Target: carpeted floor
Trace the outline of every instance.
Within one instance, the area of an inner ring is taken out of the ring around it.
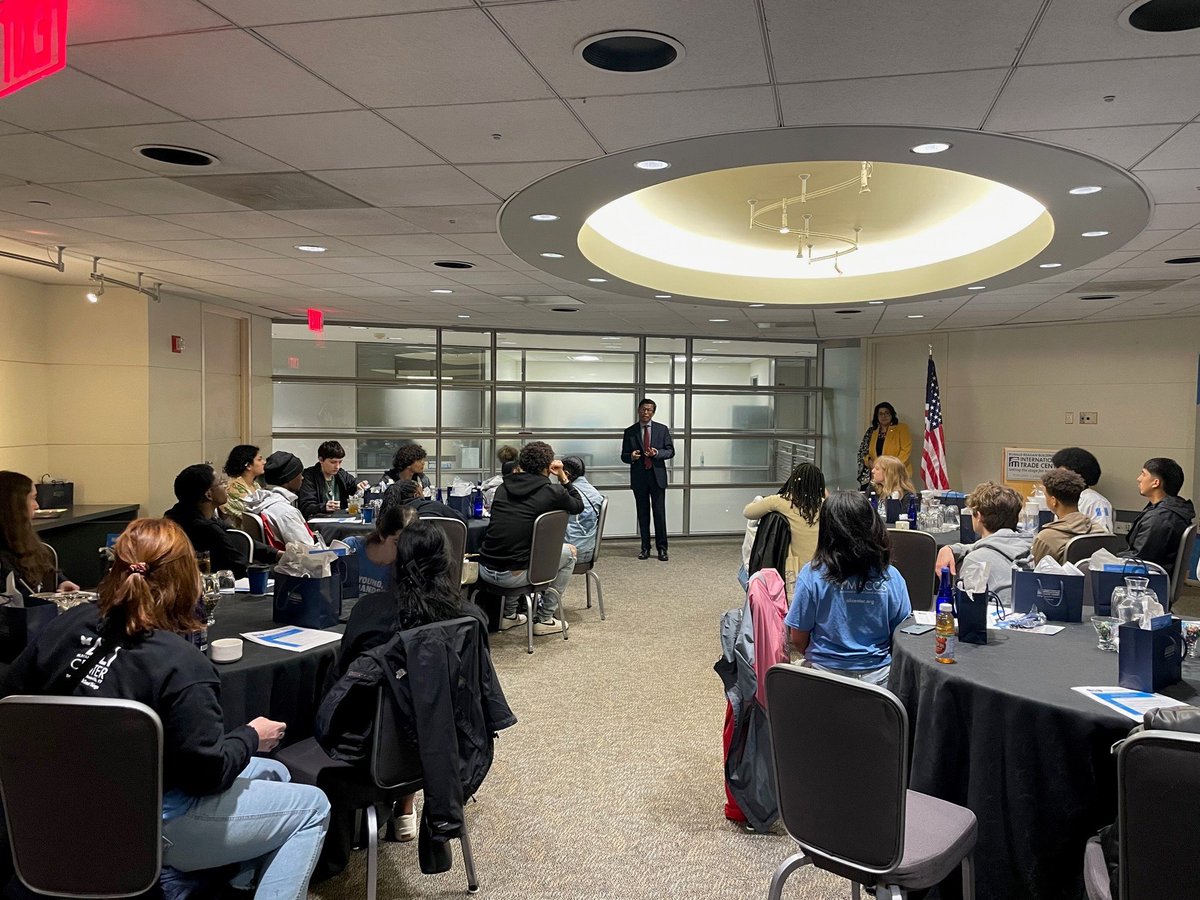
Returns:
[[[556,635],[536,638],[535,655],[526,655],[523,629],[492,636],[493,656],[509,701],[520,722],[500,735],[493,769],[468,814],[482,894],[490,900],[527,900],[531,898],[728,900],[765,897],[772,870],[796,847],[785,834],[749,834],[723,819],[721,732],[725,704],[721,685],[712,667],[718,655],[718,616],[744,602],[736,579],[740,540],[674,543],[669,563],[636,560],[637,543],[608,542],[597,572],[604,583],[607,621],[601,622],[596,608],[585,609],[583,576],[574,578],[565,600],[571,640]],[[415,844],[381,844],[380,898],[435,898],[465,894],[465,877],[455,842],[455,867],[450,873],[427,877],[419,872]],[[849,884],[807,868],[793,875],[784,894],[788,899],[849,897]],[[365,853],[360,851],[344,874],[313,888],[311,896],[325,900],[356,900],[365,894]]]

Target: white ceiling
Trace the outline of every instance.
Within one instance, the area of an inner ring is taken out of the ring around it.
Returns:
[[[830,338],[1047,321],[1130,319],[1200,312],[1200,265],[1167,265],[1165,258],[1200,254],[1200,32],[1148,35],[1117,22],[1130,0],[934,0],[903,4],[861,0],[300,0],[73,0],[67,70],[0,101],[0,238],[3,248],[41,257],[41,247],[62,242],[75,259],[103,256],[102,268],[164,281],[166,293],[202,296],[282,318],[319,305],[331,320],[628,333]],[[715,325],[712,306],[653,301],[590,289],[533,269],[508,252],[495,231],[499,203],[530,182],[577,161],[649,143],[745,129],[855,123],[951,126],[1018,134],[1084,151],[1134,171],[1158,202],[1147,231],[1094,264],[1013,289],[935,301],[866,307],[849,317],[827,310],[733,308]],[[361,208],[254,210],[164,177],[197,174],[240,176],[301,172],[348,195]],[[661,72],[621,75],[591,70],[573,52],[578,41],[599,31],[639,29],[669,33],[686,47],[682,61]],[[179,144],[209,151],[222,161],[208,170],[183,170],[145,160],[132,149],[144,143]],[[1080,302],[1090,283],[1185,280],[1171,287],[1120,292],[1114,301]],[[0,271],[34,280],[64,280],[53,271],[7,260]],[[474,262],[471,270],[442,270],[432,264],[445,257]],[[299,242],[329,247],[319,256],[294,250]],[[79,282],[89,266],[75,264],[64,279]],[[550,312],[552,305],[575,306],[572,314]]]

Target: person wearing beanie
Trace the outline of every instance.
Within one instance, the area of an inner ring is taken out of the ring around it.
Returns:
[[[183,529],[196,552],[209,552],[213,571],[225,569],[231,570],[237,578],[245,577],[249,560],[243,538],[232,535],[233,528],[217,517],[216,511],[227,499],[227,478],[218,476],[210,464],[197,464],[185,468],[177,476],[174,483],[174,492],[178,502],[164,513],[165,517],[175,522]],[[280,551],[254,540],[254,561],[266,564],[277,563]]]
[[[302,482],[304,467],[300,459],[290,452],[280,450],[272,453],[266,460],[263,477],[269,487],[248,494],[243,503],[247,514],[260,517],[274,534],[273,544],[282,547],[291,542],[310,544],[315,543],[313,535],[296,505],[296,492]]]

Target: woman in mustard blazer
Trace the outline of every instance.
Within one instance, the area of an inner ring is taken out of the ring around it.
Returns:
[[[908,427],[899,421],[893,406],[887,402],[881,402],[875,407],[870,428],[864,437],[865,452],[861,455],[861,461],[868,473],[880,456],[893,456],[903,462],[911,479],[912,467],[910,460],[912,441]]]

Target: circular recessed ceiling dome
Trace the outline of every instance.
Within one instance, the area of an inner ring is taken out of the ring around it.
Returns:
[[[796,306],[844,305],[863,301],[963,297],[974,284],[995,291],[1048,277],[1039,260],[1060,260],[1064,271],[1085,265],[1133,238],[1149,220],[1150,200],[1139,182],[1117,167],[1083,153],[1024,138],[957,129],[902,126],[809,126],[709,136],[623,151],[560,170],[512,196],[500,211],[500,233],[512,252],[536,267],[594,289],[597,269],[610,276],[601,289],[650,299],[665,292],[678,302],[701,300]],[[925,156],[910,153],[911,147],[936,141],[953,145],[949,152]],[[632,168],[635,161],[652,157],[670,162],[670,169],[648,172]],[[1083,197],[1067,194],[1070,186],[1103,183],[1106,190]],[[550,210],[560,218],[552,223],[532,223],[528,216]],[[550,263],[541,257],[549,241],[565,256]],[[1082,233],[1101,229],[1110,232],[1104,239],[1084,239]]]
[[[474,268],[474,264],[469,262],[454,260],[438,260],[432,264],[437,267],[449,269],[462,270]]]
[[[171,165],[186,167],[204,167],[213,165],[220,161],[217,157],[206,152],[190,148],[166,145],[144,145],[135,148],[136,152],[143,157],[154,161]]]
[[[1147,32],[1159,33],[1183,31],[1200,27],[1200,8],[1194,0],[1148,0],[1148,2],[1139,2],[1127,10],[1124,17],[1134,29]]]
[[[665,69],[683,57],[684,49],[681,43],[668,36],[649,32],[628,30],[603,33],[585,39],[575,46],[575,53],[589,66],[610,72],[623,73],[638,73]]]

